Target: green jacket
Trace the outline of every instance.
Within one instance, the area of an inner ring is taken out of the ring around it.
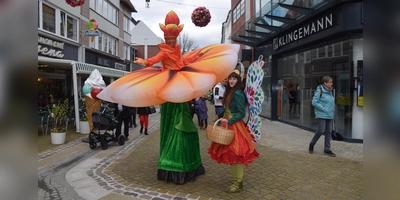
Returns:
[[[243,119],[245,116],[246,115],[245,110],[245,103],[246,99],[243,90],[240,89],[236,90],[233,97],[228,109],[225,108],[223,113],[222,111],[218,116],[220,118],[224,116],[228,116],[228,124],[232,125],[233,124],[238,121]]]

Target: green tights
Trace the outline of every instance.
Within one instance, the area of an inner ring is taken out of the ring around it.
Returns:
[[[242,164],[236,164],[232,166],[231,167],[232,173],[234,177],[234,181],[233,185],[230,186],[227,190],[227,192],[231,193],[240,192],[242,189],[243,191],[243,183],[244,165]]]

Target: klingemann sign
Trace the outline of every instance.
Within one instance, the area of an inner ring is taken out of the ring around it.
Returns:
[[[298,28],[280,37],[276,38],[273,39],[273,49],[276,50],[283,46],[301,39],[311,35],[329,28],[333,26],[333,20],[332,13],[330,14],[325,16],[304,26]]]

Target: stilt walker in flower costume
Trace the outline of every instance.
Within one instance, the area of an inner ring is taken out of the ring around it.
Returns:
[[[187,181],[194,181],[196,176],[206,174],[201,159],[198,131],[191,118],[187,102],[192,99],[199,97],[206,93],[216,84],[228,76],[231,71],[235,68],[238,58],[239,45],[220,44],[216,45],[211,45],[192,51],[182,56],[180,47],[176,43],[176,39],[183,28],[178,17],[174,11],[170,11],[166,16],[165,21],[165,25],[160,24],[160,28],[164,33],[165,43],[159,44],[160,51],[156,56],[146,59],[137,58],[134,62],[148,67],[129,73],[111,84],[98,95],[98,98],[112,102],[117,102],[127,106],[140,107],[162,104],[160,131],[160,150],[158,164],[158,172],[157,176],[159,180],[172,181],[178,184],[183,184]],[[150,66],[161,61],[162,68],[154,68]]]

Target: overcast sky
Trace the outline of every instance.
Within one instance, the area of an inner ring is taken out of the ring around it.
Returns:
[[[230,0],[157,0],[150,0],[149,8],[145,8],[145,0],[131,0],[132,3],[137,11],[137,13],[132,13],[132,17],[136,20],[140,20],[146,24],[156,35],[163,38],[163,33],[159,27],[159,23],[164,24],[166,14],[173,9],[180,19],[180,24],[185,24],[182,33],[185,32],[189,34],[189,37],[193,38],[200,48],[211,44],[221,44],[221,39],[222,23],[226,21],[227,15],[230,9]],[[210,11],[211,17],[210,23],[204,27],[198,27],[193,24],[191,20],[191,15],[194,9],[200,6],[204,6]]]

